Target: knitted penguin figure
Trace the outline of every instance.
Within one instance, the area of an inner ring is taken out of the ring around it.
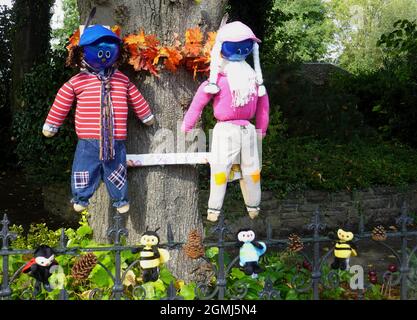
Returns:
[[[34,257],[23,267],[22,272],[28,274],[36,279],[34,294],[35,296],[41,289],[42,284],[46,291],[50,292],[52,289],[49,283],[49,279],[54,269],[59,265],[56,261],[53,249],[45,245],[40,245],[34,252]]]
[[[74,208],[78,212],[82,211],[89,205],[89,201],[99,184],[102,179],[118,212],[123,213],[129,211],[126,159],[126,150],[128,103],[132,106],[135,114],[145,125],[153,125],[154,117],[146,101],[132,82],[116,68],[115,64],[119,57],[121,39],[112,31],[101,25],[88,26],[88,22],[78,42],[82,52],[81,72],[74,76],[60,88],[43,127],[43,134],[47,137],[54,136],[64,121],[76,99],[75,128],[79,138],[72,167],[71,184]]]
[[[249,229],[242,229],[238,232],[237,236],[240,246],[239,256],[240,260],[240,265],[243,269],[246,275],[250,275],[254,278],[256,278],[258,273],[262,272],[263,270],[258,264],[260,256],[262,256],[266,251],[266,247],[265,242],[255,241],[255,234],[253,230]]]
[[[184,118],[181,131],[188,132],[192,130],[200,117],[205,106],[213,99],[214,116],[218,120],[213,131],[210,157],[209,161],[211,169],[210,195],[208,204],[207,219],[216,222],[223,206],[227,183],[232,167],[238,164],[242,173],[240,184],[244,200],[249,216],[253,219],[258,216],[261,197],[260,176],[261,167],[258,152],[260,148],[260,138],[265,136],[269,121],[269,100],[263,82],[259,58],[259,40],[248,26],[238,21],[225,24],[218,30],[215,43],[211,54],[210,75],[209,80],[201,84]],[[244,60],[253,52],[254,64],[254,69]],[[256,125],[251,124],[250,120],[256,116]]]

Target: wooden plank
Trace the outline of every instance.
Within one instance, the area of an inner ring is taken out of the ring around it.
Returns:
[[[199,152],[197,153],[183,153],[145,154],[127,154],[127,158],[128,166],[131,167],[156,166],[173,165],[188,165],[205,164],[209,164],[210,152]],[[232,170],[228,178],[228,181],[238,180],[242,178],[241,172]]]
[[[181,165],[188,164],[192,165],[197,164],[208,164],[209,160],[209,152],[198,152],[196,153],[169,153],[157,154],[159,153],[151,154],[127,154],[127,161],[132,161],[129,165],[133,167],[142,166]]]

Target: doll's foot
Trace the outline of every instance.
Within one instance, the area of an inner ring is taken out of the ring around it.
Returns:
[[[128,212],[130,208],[130,205],[128,204],[125,205],[118,208],[117,209],[118,213],[119,213],[123,214]]]
[[[84,206],[80,205],[81,204],[74,203],[73,207],[76,212],[81,212],[83,211],[88,207]]]
[[[249,217],[252,219],[258,218],[259,214],[260,209],[258,208],[247,208]]]
[[[216,222],[217,221],[220,214],[219,212],[212,211],[208,211],[207,214],[207,220],[212,222]]]

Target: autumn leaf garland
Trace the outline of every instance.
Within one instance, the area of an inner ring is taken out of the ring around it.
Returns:
[[[147,71],[151,74],[158,77],[161,70],[165,69],[171,72],[176,72],[178,68],[182,65],[188,70],[193,72],[194,78],[200,73],[208,73],[210,65],[210,54],[215,42],[216,32],[208,32],[207,37],[204,43],[204,36],[199,27],[187,29],[185,33],[185,41],[183,46],[179,39],[179,35],[174,33],[172,44],[169,46],[162,46],[156,35],[150,34],[146,34],[142,29],[137,33],[128,34],[123,39],[123,44],[127,50],[128,58],[128,63],[133,67],[135,71]],[[78,45],[80,34],[78,29],[70,38],[67,48],[69,50],[74,46]],[[120,36],[121,30],[119,26],[114,26],[111,30]]]
[[[180,65],[184,65],[187,70],[192,71],[195,78],[198,72],[203,73],[209,71],[210,57],[210,53],[215,41],[216,32],[208,32],[206,43],[202,44],[204,36],[199,27],[190,29],[187,29],[185,33],[185,43],[182,47],[178,34],[174,34],[172,46],[161,46],[159,41],[155,35],[146,35],[143,30],[136,34],[129,34],[123,39],[124,43],[128,48],[129,55],[129,62],[136,71],[146,70],[158,77],[160,69],[158,66],[161,61],[164,68],[175,73]]]

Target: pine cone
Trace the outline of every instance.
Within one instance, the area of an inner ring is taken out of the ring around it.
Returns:
[[[198,232],[197,230],[193,230],[189,233],[187,241],[183,248],[185,253],[189,258],[193,259],[197,259],[203,256],[204,256],[205,251],[204,250],[204,246],[202,242],[202,237]]]
[[[290,235],[288,238],[288,250],[292,252],[297,252],[303,250],[304,247],[301,238],[296,234],[290,234]]]
[[[376,241],[385,241],[387,238],[387,236],[385,228],[381,225],[380,225],[376,227],[372,230],[372,239]]]
[[[90,273],[97,263],[97,257],[92,253],[88,253],[82,256],[77,260],[72,268],[71,273],[73,277],[74,278],[78,280],[86,280],[88,277]]]

